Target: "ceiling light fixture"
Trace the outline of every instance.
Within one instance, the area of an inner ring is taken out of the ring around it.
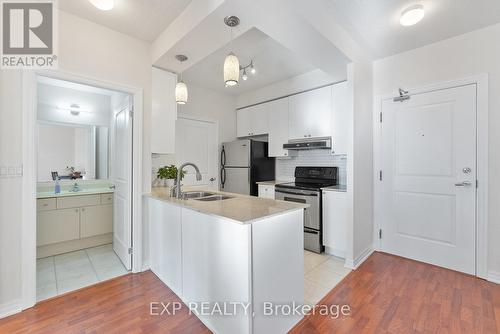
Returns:
[[[188,94],[187,85],[183,82],[182,77],[182,72],[181,70],[180,76],[180,80],[176,85],[175,91],[176,103],[182,105],[186,104],[188,100]],[[176,55],[175,57],[181,64],[188,59],[188,57],[184,55]]]
[[[108,11],[114,8],[114,0],[89,0],[91,4],[95,6],[97,8],[104,11]]]
[[[406,9],[401,13],[400,22],[401,26],[411,26],[416,24],[421,21],[424,17],[425,15],[425,11],[423,6],[419,4],[417,4]]]
[[[224,79],[226,87],[229,86],[233,86],[238,85],[240,68],[239,61],[235,54],[231,52],[225,57],[224,68]],[[231,36],[230,41],[232,41],[233,37],[232,33],[232,29],[237,26],[240,22],[239,18],[235,16],[229,16],[224,19],[224,23],[230,27]]]

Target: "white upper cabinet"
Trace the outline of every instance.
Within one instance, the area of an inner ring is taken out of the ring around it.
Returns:
[[[254,106],[248,107],[243,109],[237,110],[237,137],[243,137],[260,135],[269,134],[268,111],[268,103],[264,103]]]
[[[290,97],[289,128],[289,133],[290,139],[295,139],[315,137],[326,137],[331,136],[332,93],[331,85],[323,88],[313,90],[295,95]]]
[[[172,73],[152,67],[152,108],[151,131],[151,149],[152,153],[165,154],[175,153],[175,125],[177,117],[177,105],[175,99],[175,88],[177,81],[177,76]]]
[[[268,139],[269,145],[269,150],[268,155],[271,157],[285,157],[290,155],[289,151],[283,148],[283,144],[287,143],[289,139],[289,98],[283,98],[268,103],[269,135]]]
[[[331,130],[332,136],[332,154],[347,154],[349,143],[350,125],[353,122],[349,119],[352,113],[349,111],[352,110],[349,101],[349,94],[347,82],[343,82],[332,86],[333,107],[332,114]]]

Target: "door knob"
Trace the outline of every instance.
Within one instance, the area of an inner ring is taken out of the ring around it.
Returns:
[[[471,173],[472,169],[471,171],[471,168],[467,167],[463,168],[462,170],[464,174],[467,174]]]
[[[472,185],[472,183],[468,181],[466,181],[459,183],[455,183],[455,186],[458,187],[464,187],[468,186],[467,187]]]
[[[212,178],[210,178],[211,183],[212,182],[216,180],[213,176]]]

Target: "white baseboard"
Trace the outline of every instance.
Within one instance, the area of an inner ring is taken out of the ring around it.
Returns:
[[[354,270],[358,268],[374,251],[372,247],[370,247],[366,249],[354,260],[350,259],[346,259],[344,267]]]
[[[346,251],[340,250],[326,246],[325,247],[325,252],[326,254],[334,256],[340,258],[345,259],[345,252]]]
[[[487,277],[487,279],[488,281],[493,283],[500,284],[500,272],[493,271],[489,271]]]
[[[143,264],[142,269],[143,272],[149,270],[150,270],[150,268],[149,261],[147,260],[143,260]]]
[[[0,304],[0,319],[18,313],[22,311],[22,302],[20,299],[8,303]]]

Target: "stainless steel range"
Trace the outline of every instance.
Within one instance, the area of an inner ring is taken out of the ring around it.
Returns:
[[[305,209],[304,214],[304,248],[317,253],[321,253],[324,249],[322,239],[322,233],[323,229],[322,222],[322,188],[331,186],[337,184],[337,167],[296,167],[295,172],[295,182],[282,184],[277,184],[275,188],[275,199],[310,204],[309,208]]]

